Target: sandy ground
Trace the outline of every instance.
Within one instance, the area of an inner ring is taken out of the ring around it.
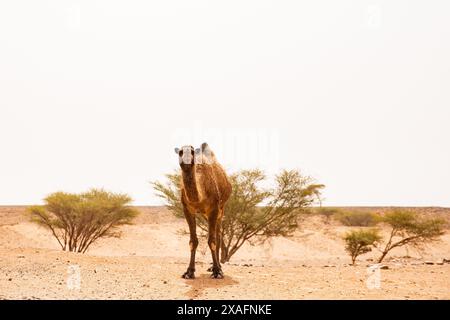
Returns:
[[[196,280],[183,280],[180,276],[186,270],[189,255],[187,229],[184,221],[175,218],[163,208],[139,208],[142,212],[133,225],[122,227],[122,238],[102,239],[85,255],[60,251],[56,242],[47,231],[29,222],[24,214],[24,207],[0,207],[0,299],[450,299],[450,264],[441,262],[443,258],[450,259],[450,234],[443,236],[441,241],[433,244],[423,253],[403,249],[395,250],[385,264],[390,269],[373,271],[367,267],[378,253],[374,252],[360,257],[358,266],[350,266],[341,236],[349,229],[335,223],[325,224],[322,218],[317,216],[305,218],[300,229],[291,238],[276,238],[261,246],[245,246],[233,257],[232,262],[224,265],[225,279],[219,280],[210,279],[207,270],[210,260],[206,242],[202,239],[198,252]],[[434,265],[427,265],[424,261],[432,261]]]

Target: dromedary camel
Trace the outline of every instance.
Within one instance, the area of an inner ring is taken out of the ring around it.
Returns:
[[[195,255],[198,244],[198,240],[196,232],[196,214],[200,213],[208,220],[208,244],[210,248],[213,262],[211,278],[223,278],[223,274],[220,263],[219,256],[219,252],[221,245],[220,233],[221,223],[224,213],[224,206],[230,195],[232,190],[231,185],[224,170],[217,161],[214,154],[206,143],[202,143],[201,148],[194,150],[193,146],[184,146],[175,150],[179,157],[179,161],[182,172],[181,195],[181,201],[183,205],[184,213],[190,232],[190,254],[191,252],[189,267],[182,277],[186,279],[191,279],[195,278]]]

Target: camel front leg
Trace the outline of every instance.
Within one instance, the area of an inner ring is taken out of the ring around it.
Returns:
[[[220,264],[217,253],[218,249],[217,232],[218,218],[218,212],[219,212],[218,208],[214,208],[209,216],[208,221],[208,244],[211,251],[211,255],[213,260],[212,273],[211,277],[216,279],[220,279],[224,277]]]
[[[216,227],[216,241],[217,243],[215,252],[216,254],[216,258],[218,262],[219,268],[221,269],[220,251],[222,247],[222,240],[223,242],[222,235],[222,222],[223,212],[223,208],[220,208],[221,212],[219,212],[219,216]],[[214,271],[213,270],[213,266],[211,264],[211,268],[210,266],[207,271],[210,272]]]
[[[187,270],[182,276],[183,278],[188,279],[194,279],[195,277],[195,260],[196,250],[198,246],[198,240],[196,232],[196,221],[195,214],[191,213],[185,208],[184,209],[184,214],[189,227],[190,235],[190,239],[189,243],[190,249],[190,262]]]

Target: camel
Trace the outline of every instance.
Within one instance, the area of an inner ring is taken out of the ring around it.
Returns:
[[[196,214],[202,214],[208,222],[208,243],[211,253],[213,262],[212,267],[207,271],[212,271],[211,277],[215,279],[221,279],[224,277],[219,258],[219,252],[221,245],[221,225],[224,214],[225,203],[229,198],[232,191],[231,185],[224,170],[217,161],[215,156],[207,143],[202,143],[201,148],[195,149],[191,146],[184,146],[175,150],[179,157],[179,163],[182,171],[181,192],[181,200],[183,207],[185,217],[189,227],[190,235],[190,262],[186,272],[181,276],[186,279],[195,279],[195,257],[198,241],[196,230]]]

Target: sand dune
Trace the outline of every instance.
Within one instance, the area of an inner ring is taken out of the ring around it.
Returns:
[[[325,298],[338,299],[450,299],[450,264],[425,265],[424,261],[440,261],[444,258],[450,258],[450,235],[443,236],[441,241],[430,246],[425,254],[411,250],[400,249],[394,252],[386,262],[389,270],[381,270],[380,288],[368,289],[367,282],[370,277],[366,266],[378,253],[367,254],[359,259],[359,266],[351,267],[341,237],[349,228],[333,224],[325,224],[321,217],[314,216],[304,219],[301,228],[290,238],[277,237],[259,246],[245,245],[224,268],[226,279],[213,281],[206,270],[209,266],[210,256],[206,241],[202,239],[198,251],[197,280],[184,280],[179,277],[185,270],[189,256],[187,228],[184,220],[174,218],[165,208],[139,208],[142,212],[133,225],[121,227],[122,237],[103,239],[94,245],[86,255],[63,252],[48,231],[29,222],[24,215],[24,208],[0,207],[0,298],[38,299],[224,299],[321,299]],[[80,287],[72,290],[68,286],[68,273],[74,265],[79,270],[81,278]]]

